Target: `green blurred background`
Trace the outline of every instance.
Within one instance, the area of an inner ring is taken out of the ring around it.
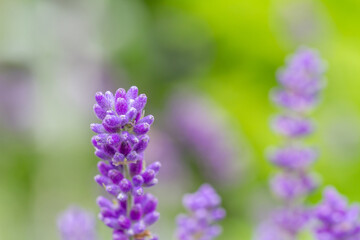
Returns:
[[[166,175],[152,191],[160,198],[161,221],[153,228],[164,239],[172,239],[175,227],[174,216],[183,211],[181,200],[182,193],[195,191],[202,182],[211,182],[222,196],[229,217],[223,222],[224,232],[220,240],[250,239],[262,214],[277,204],[268,189],[267,179],[277,170],[266,161],[264,152],[268,146],[277,144],[279,140],[268,128],[269,118],[278,111],[268,100],[268,91],[276,85],[275,72],[284,62],[285,57],[302,44],[318,49],[328,65],[327,84],[321,104],[313,115],[317,124],[317,131],[309,141],[320,149],[321,156],[315,166],[324,185],[333,184],[352,201],[360,201],[360,189],[357,184],[360,179],[360,36],[360,1],[263,0],[166,0],[51,0],[0,0],[0,239],[59,239],[56,227],[56,216],[70,204],[77,204],[95,213],[98,209],[94,200],[102,191],[93,180],[97,163],[90,141],[92,135],[88,125],[96,120],[92,112],[95,92],[137,85],[149,98],[147,112],[153,114],[156,120],[153,130],[160,140],[156,157],[163,163],[165,169],[184,169],[176,176]],[[229,182],[207,178],[193,162],[196,155],[184,154],[192,148],[178,141],[168,120],[169,102],[179,89],[207,99],[210,109],[223,117],[224,124],[218,126],[218,131],[228,130],[237,140],[235,147],[238,153],[230,163],[241,167],[239,177]],[[171,168],[161,151],[169,141],[176,150],[175,165]],[[110,239],[110,230],[98,222],[101,239]],[[318,202],[321,194],[320,189],[308,200],[312,203]]]

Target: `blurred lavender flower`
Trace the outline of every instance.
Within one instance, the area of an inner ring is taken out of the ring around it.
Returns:
[[[310,212],[301,208],[297,208],[289,209],[283,208],[285,209],[279,209],[271,213],[271,217],[262,223],[258,228],[255,234],[255,239],[268,240],[291,240],[295,239],[297,234],[304,226],[310,218]]]
[[[360,240],[360,228],[359,209],[359,205],[354,205],[348,206],[347,200],[342,196],[332,187],[327,187],[323,193],[323,201],[315,208],[314,213],[316,219],[318,223],[315,228],[315,232],[317,240]]]
[[[184,145],[194,150],[200,165],[205,175],[210,179],[216,179],[216,181],[222,181],[227,183],[236,181],[240,171],[239,153],[238,149],[242,147],[234,135],[233,130],[221,111],[215,104],[200,96],[200,94],[192,94],[188,92],[182,91],[172,97],[169,107],[169,125],[174,132],[175,136],[179,138]]]
[[[58,229],[60,233],[62,240],[93,240],[97,239],[95,217],[90,213],[78,207],[70,207],[58,217]]]
[[[281,86],[272,92],[272,98],[275,103],[284,108],[284,112],[274,119],[272,124],[274,131],[287,138],[283,147],[277,148],[270,151],[269,156],[270,161],[279,167],[283,169],[284,173],[278,174],[271,183],[273,191],[277,196],[286,201],[291,200],[305,196],[315,189],[316,185],[315,179],[306,171],[317,158],[317,153],[313,148],[307,147],[302,144],[298,143],[299,139],[312,133],[314,127],[311,121],[305,115],[309,110],[314,108],[315,104],[318,102],[320,90],[325,86],[323,75],[325,68],[324,64],[316,52],[310,49],[301,47],[293,56],[287,60],[287,65],[278,72],[277,77]]]
[[[156,212],[157,200],[153,195],[145,194],[143,188],[155,185],[158,181],[156,177],[161,166],[159,162],[155,162],[146,167],[143,158],[143,153],[147,147],[150,138],[147,134],[155,118],[151,115],[144,116],[144,108],[148,99],[145,94],[138,95],[138,88],[133,86],[127,92],[121,88],[116,91],[115,95],[108,91],[105,94],[98,92],[95,97],[97,103],[94,106],[94,111],[97,117],[102,120],[102,124],[91,124],[91,128],[97,135],[92,138],[92,142],[96,150],[95,155],[103,160],[98,163],[98,169],[100,174],[95,177],[95,181],[106,190],[109,194],[114,196],[113,202],[101,196],[97,200],[100,210],[99,218],[109,227],[113,229],[113,240],[149,239],[154,240],[158,238],[152,235],[147,228],[158,220],[160,214]]]
[[[226,213],[224,209],[220,207],[221,202],[221,198],[209,184],[204,184],[194,193],[185,195],[183,199],[183,204],[190,214],[187,215],[183,214],[179,215],[177,219],[177,230],[176,235],[178,240],[209,240],[214,239],[221,234],[222,228],[215,223],[221,220],[225,217]]]
[[[276,225],[283,233],[291,238],[288,239],[296,239],[298,234],[306,224],[308,218],[308,211],[301,201],[314,190],[317,188],[318,182],[314,174],[309,173],[309,168],[316,159],[318,154],[313,148],[305,146],[301,142],[302,138],[312,133],[314,128],[312,121],[305,116],[312,109],[313,109],[319,100],[320,91],[325,85],[323,74],[325,69],[324,64],[315,51],[303,47],[298,49],[298,51],[288,60],[285,68],[280,69],[277,75],[277,79],[281,86],[273,91],[272,90],[271,96],[274,102],[285,110],[271,122],[275,132],[283,136],[285,140],[282,147],[272,148],[269,152],[268,157],[270,161],[281,169],[281,172],[276,175],[270,182],[271,188],[274,194],[283,201],[284,207],[278,211],[274,212],[272,217],[269,221]]]

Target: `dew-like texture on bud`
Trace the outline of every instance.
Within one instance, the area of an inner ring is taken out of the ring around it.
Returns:
[[[159,219],[159,214],[156,210],[157,204],[157,199],[153,196],[145,192],[144,189],[153,186],[158,182],[157,175],[161,165],[157,163],[152,164],[147,167],[144,161],[144,153],[150,140],[147,134],[155,118],[151,115],[144,116],[145,113],[144,108],[147,102],[147,98],[145,94],[138,95],[138,91],[137,87],[133,86],[127,92],[123,89],[117,89],[115,95],[108,91],[104,94],[100,92],[96,93],[94,109],[95,115],[103,122],[91,124],[91,128],[96,134],[91,141],[95,149],[95,155],[102,160],[98,164],[98,169],[100,174],[95,177],[95,181],[114,197],[112,201],[100,196],[97,200],[100,209],[99,218],[107,226],[113,229],[113,240],[138,239],[146,240],[157,239],[156,235],[152,235],[148,228]]]
[[[190,194],[186,194],[183,198],[183,203],[184,207],[188,210],[188,214],[182,214],[178,215],[177,220],[177,227],[176,236],[178,240],[201,239],[213,240],[221,234],[221,227],[217,223],[224,218],[226,214],[224,209],[220,207],[221,202],[221,198],[212,187],[208,184],[203,184],[198,190],[197,192]]]
[[[96,224],[95,217],[90,213],[78,207],[73,206],[69,208],[58,217],[57,222],[58,229],[62,240],[93,240],[97,239],[96,228]],[[106,203],[103,203],[101,198],[99,201],[102,206],[106,205]]]
[[[356,240],[360,239],[360,230],[359,205],[348,205],[347,199],[338,193],[335,188],[331,187],[327,187],[323,193],[323,198],[322,202],[317,205],[314,210],[314,213],[316,221],[314,228],[315,235],[317,240]]]

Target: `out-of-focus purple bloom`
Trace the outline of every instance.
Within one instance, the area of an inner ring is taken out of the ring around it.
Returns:
[[[301,208],[286,208],[282,209],[278,209],[271,213],[271,218],[261,224],[256,231],[254,239],[257,240],[291,240],[296,239],[297,234],[305,225],[308,221],[310,217],[310,212]]]
[[[145,94],[138,95],[138,88],[133,86],[127,91],[121,88],[116,91],[115,95],[108,91],[104,94],[99,91],[95,96],[96,103],[94,106],[94,111],[97,117],[102,120],[102,124],[91,124],[91,129],[97,134],[92,138],[92,142],[95,148],[95,155],[104,161],[98,162],[99,175],[95,176],[95,181],[114,197],[114,203],[103,197],[99,197],[97,202],[100,208],[99,218],[109,227],[113,229],[113,240],[140,239],[153,239],[148,227],[157,221],[160,213],[156,212],[157,199],[149,194],[144,194],[144,188],[153,186],[158,183],[157,175],[161,166],[160,162],[155,162],[146,166],[143,155],[148,145],[150,139],[147,133],[155,118],[151,115],[144,116],[144,108],[148,99]]]
[[[222,229],[217,223],[225,217],[226,213],[224,209],[220,207],[221,202],[221,198],[209,184],[203,184],[198,191],[192,194],[186,194],[183,199],[183,203],[185,207],[189,212],[189,214],[182,214],[177,217],[177,230],[176,235],[177,239],[182,240],[210,240],[215,238],[221,233]]]
[[[360,240],[360,232],[359,205],[352,205],[348,206],[347,200],[342,196],[332,187],[328,187],[324,190],[323,197],[323,201],[315,208],[314,213],[315,217],[317,220],[317,224],[315,228],[315,233],[318,240]]]
[[[287,146],[280,148],[276,148],[269,152],[269,160],[276,165],[282,168],[292,170],[306,169],[310,165],[316,160],[317,156],[317,152],[313,148],[298,146],[290,145],[292,146]]]
[[[206,177],[219,181],[230,182],[239,176],[240,166],[238,149],[242,147],[234,135],[229,122],[225,118],[223,113],[212,103],[198,94],[194,94],[184,91],[182,91],[172,97],[169,107],[169,126],[179,140],[187,147],[194,151]]]
[[[295,116],[289,115],[282,115],[275,117],[272,123],[272,124],[274,131],[283,136],[292,138],[301,137],[307,136],[313,132],[313,124],[310,120]]]
[[[93,240],[97,239],[95,217],[90,213],[78,207],[71,207],[68,209],[59,216],[57,221],[58,229],[60,233],[62,240]]]
[[[286,201],[291,201],[306,196],[317,188],[318,184],[315,177],[309,174],[302,174],[280,173],[271,179],[271,188],[273,192],[277,196]]]
[[[312,109],[318,101],[320,91],[325,85],[323,77],[325,70],[325,66],[318,53],[313,50],[302,47],[292,57],[287,60],[286,68],[280,69],[277,75],[278,80],[282,87],[275,90],[272,94],[273,99],[275,103],[292,111],[299,112],[303,112]]]
[[[283,112],[273,119],[272,126],[275,132],[285,137],[285,140],[282,147],[274,148],[269,152],[268,156],[270,161],[281,169],[280,173],[276,174],[270,182],[272,191],[275,195],[283,201],[284,207],[279,211],[275,212],[269,221],[276,225],[281,232],[285,232],[291,237],[288,239],[295,239],[305,225],[309,218],[306,208],[303,204],[303,199],[317,187],[318,183],[314,175],[310,173],[309,169],[311,165],[316,159],[318,154],[313,148],[305,146],[299,142],[299,138],[304,137],[312,133],[314,127],[312,121],[306,117],[307,112],[314,108],[319,99],[320,90],[325,86],[323,76],[325,69],[324,64],[315,51],[307,48],[300,48],[297,52],[287,60],[285,67],[279,70],[277,77],[280,86],[272,92],[271,96],[274,102],[283,108]]]

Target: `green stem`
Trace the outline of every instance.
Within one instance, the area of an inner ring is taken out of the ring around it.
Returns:
[[[127,215],[129,215],[130,209],[131,209],[133,204],[133,200],[131,192],[128,193],[127,202]],[[124,175],[126,179],[131,180],[130,178],[130,174],[128,165],[126,163],[124,166]],[[130,236],[129,240],[134,240],[133,236]]]

